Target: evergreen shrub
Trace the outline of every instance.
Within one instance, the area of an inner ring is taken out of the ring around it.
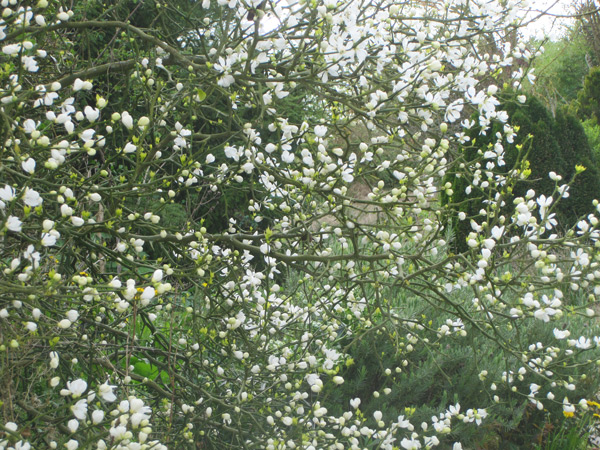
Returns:
[[[583,89],[578,92],[577,99],[573,105],[571,105],[571,110],[574,110],[579,118],[583,120],[588,119],[595,119],[596,123],[600,117],[600,67],[594,67],[589,72],[585,78],[583,85]]]
[[[360,398],[359,413],[370,418],[377,411],[384,411],[389,415],[410,417],[412,423],[423,423],[440,414],[461,399],[461,413],[482,403],[494,414],[487,418],[485,426],[476,429],[458,425],[442,442],[442,448],[459,438],[467,448],[504,449],[526,448],[533,442],[544,444],[558,438],[549,431],[560,430],[564,434],[571,435],[570,430],[579,430],[578,418],[562,416],[560,401],[570,393],[563,387],[556,396],[557,402],[547,409],[539,411],[524,392],[531,388],[518,372],[507,375],[513,380],[500,384],[490,382],[506,376],[506,359],[512,360],[518,365],[518,355],[501,352],[472,325],[450,320],[444,308],[422,302],[416,291],[409,295],[399,290],[387,290],[382,293],[383,302],[394,308],[402,309],[405,317],[413,317],[415,322],[406,321],[400,328],[385,321],[381,315],[373,320],[375,327],[367,333],[346,337],[347,360],[345,369],[339,372],[346,382],[337,389],[329,392],[326,402],[322,401],[330,411],[344,411],[351,399]],[[543,342],[554,334],[539,322],[507,331],[505,336],[526,352],[530,342]],[[591,399],[597,394],[595,390],[598,374],[585,371],[574,365],[565,366],[563,374],[579,381]],[[555,323],[557,329],[569,328],[576,334],[596,333],[600,326],[588,327],[575,315]],[[452,295],[451,302],[468,305],[469,289]],[[414,326],[417,320],[427,324],[427,332],[418,339],[409,338],[419,326]],[[548,380],[538,388],[544,394],[551,389],[552,380]],[[584,301],[575,294],[567,302],[574,307]],[[505,400],[497,403],[494,394]],[[589,417],[580,417],[587,424]],[[538,426],[547,420],[545,427]]]
[[[547,175],[552,171],[566,181],[572,181],[567,198],[563,198],[554,210],[560,229],[564,231],[576,224],[581,217],[594,211],[593,200],[600,197],[600,184],[598,168],[583,126],[577,118],[561,108],[554,118],[549,110],[536,97],[529,97],[523,104],[512,93],[507,93],[500,106],[510,115],[510,124],[518,131],[513,143],[505,148],[505,166],[494,166],[490,171],[493,177],[504,176],[512,170],[521,170],[522,180],[500,192],[506,205],[511,206],[514,199],[518,197],[525,198],[531,189],[537,196],[556,197],[555,182]],[[442,195],[442,203],[457,205],[466,217],[463,221],[456,216],[448,219],[455,236],[455,249],[459,251],[467,250],[465,239],[472,230],[469,219],[480,217],[487,204],[498,194],[494,189],[472,188],[468,194],[465,189],[471,184],[472,178],[450,172],[445,179],[452,184],[452,196]],[[485,152],[493,150],[493,136],[503,129],[504,124],[496,120],[490,125],[492,132],[482,136],[481,127],[474,127],[469,131],[470,143],[459,149],[456,157],[458,162],[468,165],[472,174],[486,170]],[[576,166],[582,166],[586,169],[576,174]]]

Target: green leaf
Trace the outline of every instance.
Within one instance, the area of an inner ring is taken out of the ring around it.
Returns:
[[[207,95],[202,89],[198,88],[196,88],[196,99],[198,102],[202,102],[207,96]]]

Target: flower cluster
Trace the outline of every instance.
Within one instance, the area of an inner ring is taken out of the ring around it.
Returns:
[[[142,2],[131,12],[82,0],[67,11],[59,1],[2,1],[0,88],[0,270],[0,398],[6,423],[0,424],[0,449],[54,448],[143,449],[184,448],[463,448],[453,431],[462,426],[478,427],[493,413],[474,398],[444,403],[430,419],[416,423],[411,406],[400,416],[379,409],[367,412],[367,397],[350,396],[338,404],[330,400],[352,377],[349,347],[389,326],[401,367],[384,369],[389,379],[382,396],[394,393],[396,375],[414,370],[411,354],[443,348],[445,342],[477,336],[485,339],[507,358],[503,375],[481,368],[481,385],[499,405],[516,397],[541,409],[555,405],[569,415],[588,404],[578,390],[590,380],[574,372],[597,359],[600,337],[568,329],[566,319],[594,317],[600,292],[599,208],[563,234],[552,208],[570,193],[560,174],[548,174],[556,189],[551,196],[531,191],[522,197],[510,197],[511,187],[527,176],[525,169],[504,170],[504,149],[517,134],[498,99],[501,84],[519,90],[527,75],[520,67],[533,56],[524,45],[511,46],[509,38],[527,2],[456,1],[435,6],[418,2],[268,2],[252,1]],[[439,202],[452,188],[444,181],[447,173],[462,173],[471,190],[493,191],[476,219]],[[501,124],[492,147],[467,163],[460,153],[476,122],[484,133]],[[384,294],[385,289],[402,292],[445,313],[442,321],[434,323]],[[449,249],[448,216],[469,222],[468,250],[457,255]],[[529,323],[549,330],[544,342],[530,342],[519,331]]]

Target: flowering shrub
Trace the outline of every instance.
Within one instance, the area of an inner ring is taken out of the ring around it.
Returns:
[[[97,448],[101,449],[226,448],[422,448],[441,444],[462,448],[452,429],[460,423],[478,427],[494,412],[469,399],[449,401],[424,424],[379,410],[365,417],[357,397],[343,399],[340,411],[327,404],[328,394],[346,382],[340,372],[349,364],[347,341],[366,339],[384,325],[396,330],[397,353],[440,347],[446,339],[486,339],[506,361],[504,373],[486,375],[486,388],[498,406],[519,395],[539,409],[555,404],[568,413],[587,407],[571,368],[594,365],[599,339],[561,327],[573,314],[593,321],[598,286],[598,218],[590,214],[565,234],[557,234],[551,208],[570,192],[558,174],[549,174],[556,190],[550,198],[531,191],[505,206],[507,190],[527,175],[517,167],[500,176],[493,169],[504,164],[502,148],[517,132],[508,125],[495,135],[495,150],[463,163],[455,154],[467,138],[474,111],[483,130],[494,121],[508,122],[496,98],[495,79],[508,79],[517,91],[525,74],[512,64],[532,58],[524,45],[511,46],[508,39],[523,16],[524,2],[454,1],[444,5],[417,1],[319,2],[202,1],[143,2],[127,7],[82,0],[72,12],[59,2],[2,0],[0,95],[0,185],[1,263],[0,298],[1,403],[0,448]],[[447,253],[445,222],[458,211],[439,203],[440,193],[452,188],[441,181],[448,171],[468,173],[472,186],[495,191],[469,234],[467,252]],[[382,294],[385,290],[402,291],[444,313],[438,324]],[[245,195],[227,221],[208,230],[203,223],[238,190]],[[300,93],[319,115],[289,114],[288,95]],[[511,338],[533,322],[548,328],[544,341]],[[141,3],[153,16],[138,14]],[[369,192],[354,197],[356,185]]]

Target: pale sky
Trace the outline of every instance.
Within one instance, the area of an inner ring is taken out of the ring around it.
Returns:
[[[559,39],[564,33],[565,29],[565,25],[571,24],[572,20],[567,18],[559,18],[550,16],[546,16],[539,19],[534,23],[530,24],[524,32],[527,36],[538,37],[548,36],[554,39]],[[572,10],[571,5],[575,2],[572,0],[531,0],[532,8],[541,12],[548,10],[550,8],[549,13],[553,14],[564,15],[572,14]],[[540,13],[531,13],[531,18],[536,17]]]

